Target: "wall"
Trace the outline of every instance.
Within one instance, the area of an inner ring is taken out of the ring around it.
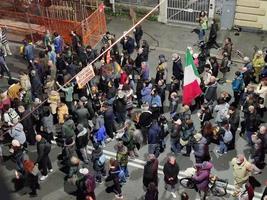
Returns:
[[[237,5],[235,11],[236,9],[234,24],[238,26],[256,29],[261,30],[267,30],[267,0],[237,0]]]

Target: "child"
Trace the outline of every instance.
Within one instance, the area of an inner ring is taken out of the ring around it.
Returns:
[[[121,179],[121,183],[126,183],[126,178],[129,177],[128,166],[127,168],[128,160],[128,154],[127,147],[123,145],[123,141],[121,140],[119,140],[117,144],[114,146],[116,147],[114,147],[117,152],[116,157],[116,159],[118,163],[120,168],[124,171],[124,175],[126,175]]]
[[[100,147],[99,143],[95,143],[94,146],[94,150],[92,152],[92,156],[91,160],[93,163],[93,169],[95,170],[96,174],[96,182],[101,184],[103,183],[102,179],[102,175],[104,178],[106,175],[105,164],[106,158],[101,147]]]

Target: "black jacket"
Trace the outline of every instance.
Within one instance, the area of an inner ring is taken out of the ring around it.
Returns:
[[[49,154],[51,150],[51,144],[48,142],[43,138],[42,138],[40,142],[37,142],[37,152],[38,156],[36,162],[39,163],[41,162],[43,158]]]
[[[183,71],[183,67],[180,59],[178,59],[174,61],[173,64],[172,71],[173,69],[173,75],[176,79],[181,80],[182,80],[184,75]]]
[[[126,106],[127,104],[125,100],[123,99],[117,98],[114,103],[114,110],[118,113],[126,113]]]
[[[156,159],[148,161],[144,167],[143,178],[143,183],[145,187],[149,187],[148,186],[150,182],[154,182],[157,186],[158,184],[158,161],[159,160]]]
[[[164,176],[164,180],[166,184],[173,185],[177,184],[178,182],[179,167],[177,163],[173,164],[175,165],[170,164],[167,160],[167,164],[166,162],[163,169]],[[169,178],[173,178],[173,180],[169,180]]]
[[[85,148],[87,146],[88,142],[88,132],[86,128],[84,128],[81,132],[80,131],[76,137],[76,145],[77,149]]]

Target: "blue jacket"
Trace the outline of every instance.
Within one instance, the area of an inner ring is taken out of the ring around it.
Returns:
[[[143,103],[149,103],[150,105],[151,99],[151,94],[152,88],[152,84],[150,84],[146,87],[145,87],[141,90],[142,100]]]
[[[157,122],[153,122],[151,126],[148,131],[148,144],[159,144],[159,141],[161,129]]]
[[[151,101],[149,103],[151,107],[152,105],[152,107],[156,105],[156,107],[161,107],[162,105],[161,99],[159,95],[155,95],[157,96],[151,96]]]
[[[95,143],[96,142],[100,142],[105,140],[106,138],[106,130],[104,126],[103,126],[97,130],[94,136]]]
[[[62,52],[63,48],[63,38],[60,36],[58,36],[54,38],[54,43],[55,53],[57,54]]]
[[[34,58],[34,48],[32,44],[27,44],[29,45],[25,46],[24,53],[24,55],[28,61],[32,60],[33,62]]]
[[[232,83],[232,88],[234,92],[240,92],[243,88],[244,81],[243,80],[243,76],[241,73],[241,75],[235,78]]]

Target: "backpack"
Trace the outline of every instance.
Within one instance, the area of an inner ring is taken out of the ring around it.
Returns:
[[[223,120],[227,118],[229,108],[227,108],[229,107],[225,105],[220,111],[219,109],[219,113],[218,113],[221,120]]]
[[[96,187],[95,179],[94,177],[90,175],[86,175],[85,186],[86,191],[87,193],[91,193],[94,192],[94,191]]]
[[[237,78],[233,80],[232,84],[232,88],[234,92],[240,92],[243,88],[244,83],[243,78]]]
[[[228,143],[232,141],[233,137],[233,135],[231,131],[229,130],[227,130],[223,128],[224,132],[223,137],[223,141],[226,143]]]
[[[119,179],[119,182],[121,182],[125,180],[125,174],[122,168],[119,166],[119,170],[111,173],[116,174],[117,174]]]
[[[104,165],[106,160],[106,156],[103,154],[102,154],[97,161],[98,166],[103,166]]]
[[[19,118],[19,116],[17,112],[12,108],[10,108],[8,114],[9,117],[12,123],[13,118],[14,119]]]

